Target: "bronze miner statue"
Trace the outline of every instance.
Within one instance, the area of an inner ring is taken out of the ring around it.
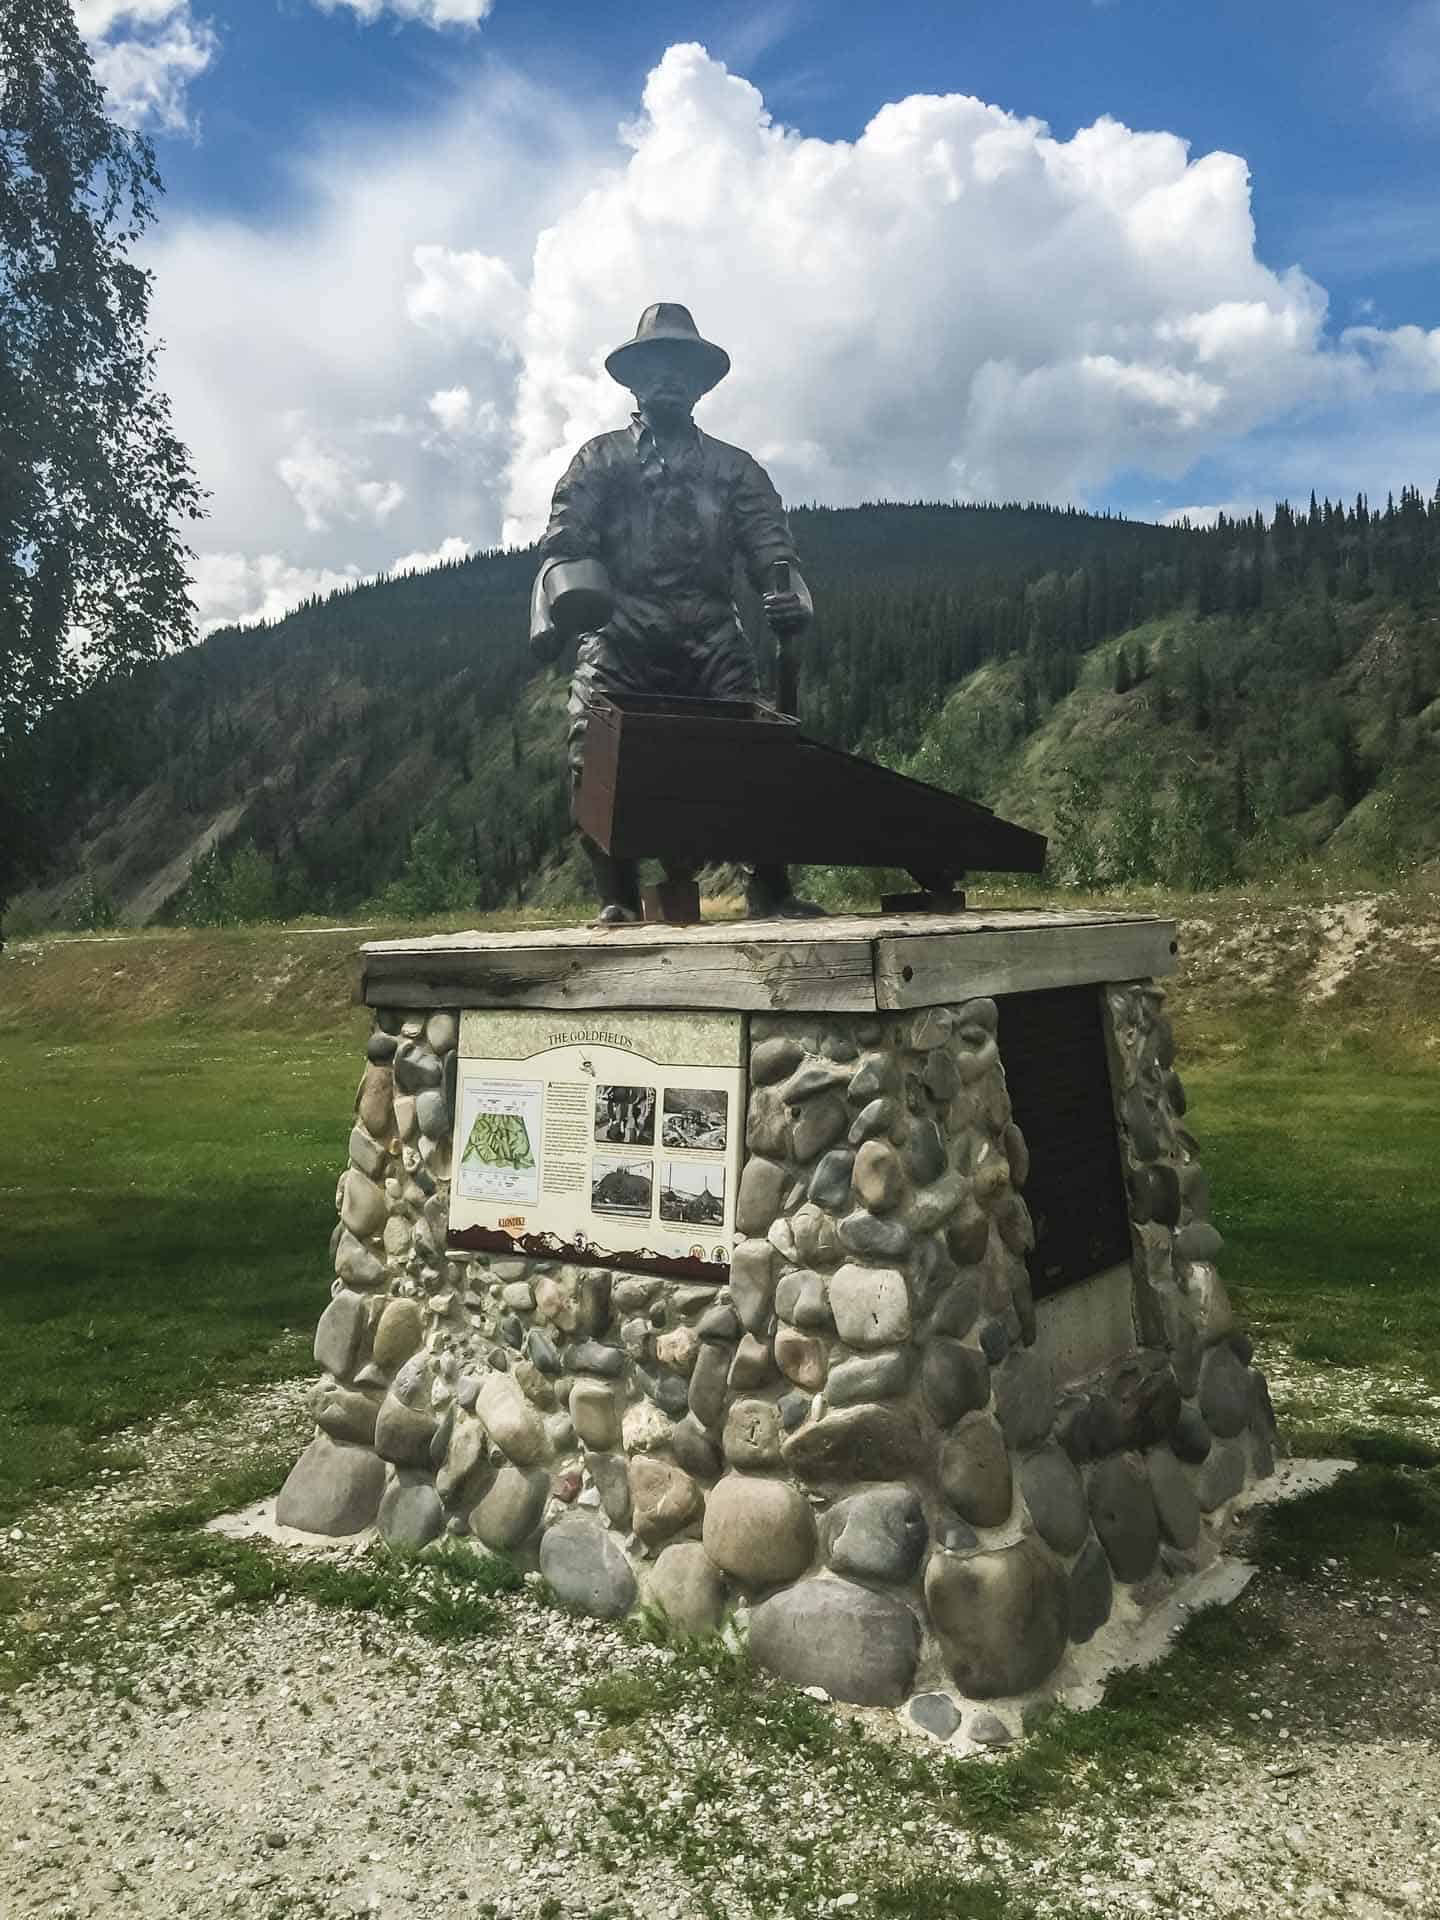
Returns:
[[[634,336],[608,355],[605,367],[638,403],[628,427],[600,435],[580,448],[555,490],[533,595],[530,645],[540,659],[554,660],[571,637],[580,640],[569,700],[568,760],[574,799],[593,699],[610,693],[753,701],[759,692],[755,660],[734,604],[734,568],[738,557],[762,599],[768,623],[778,638],[792,639],[814,615],[781,502],[767,474],[747,452],[705,435],[692,420],[693,408],[730,370],[725,350],[701,337],[685,306],[661,302],[644,310]],[[581,838],[600,899],[599,924],[635,921],[641,912],[637,862],[613,858],[582,832]],[[747,907],[751,917],[816,915],[820,909],[795,898],[784,866],[758,865],[747,872]],[[693,869],[666,864],[667,882],[693,880]]]

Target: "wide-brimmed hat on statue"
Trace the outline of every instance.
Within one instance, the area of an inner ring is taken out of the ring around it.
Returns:
[[[605,360],[605,368],[618,383],[632,391],[636,371],[651,347],[662,342],[675,343],[685,348],[694,362],[696,373],[703,382],[701,392],[708,392],[723,379],[730,369],[730,358],[723,349],[700,336],[689,310],[681,304],[659,302],[647,307],[641,317],[633,337],[612,351]]]

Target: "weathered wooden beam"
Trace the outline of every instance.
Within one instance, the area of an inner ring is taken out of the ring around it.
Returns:
[[[876,940],[876,1005],[884,1011],[945,1004],[973,997],[1012,994],[1047,988],[1166,975],[1174,969],[1177,946],[1174,922],[1147,920],[1022,929],[979,926],[962,939],[926,934]]]
[[[686,928],[657,925],[464,934],[367,944],[361,951],[361,996],[368,1005],[397,1006],[678,1009],[861,1012],[947,1002],[971,996],[1164,973],[1173,967],[1174,924],[1149,918],[1089,911],[999,911],[941,915],[836,917],[824,921],[712,922]]]
[[[366,953],[364,994],[368,1004],[403,1006],[672,1009],[874,1011],[874,958],[868,942],[834,942],[812,936],[802,943],[769,944],[614,946],[580,952],[566,948],[451,951],[440,955]]]

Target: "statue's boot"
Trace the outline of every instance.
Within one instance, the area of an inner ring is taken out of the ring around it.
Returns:
[[[795,919],[825,917],[825,910],[816,903],[797,898],[793,892],[787,867],[771,864],[748,869],[746,891],[747,917],[753,919],[776,918]]]
[[[586,835],[581,834],[581,841],[600,903],[592,924],[604,926],[638,922],[641,917],[638,865],[635,861],[618,859],[606,853]]]

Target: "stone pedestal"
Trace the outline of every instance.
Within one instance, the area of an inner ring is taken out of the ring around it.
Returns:
[[[740,1609],[758,1663],[846,1702],[901,1707],[932,1734],[999,1738],[1126,1595],[1143,1609],[1210,1560],[1229,1501],[1274,1466],[1271,1403],[1216,1271],[1220,1248],[1156,977],[1172,965],[1174,927],[1121,915],[972,913],[948,918],[463,937],[365,948],[361,992],[376,1013],[337,1202],[333,1294],[317,1329],[317,1434],[280,1493],[279,1522],[336,1535],[369,1526],[413,1548],[449,1530],[538,1566],[565,1604],[610,1619],[655,1604],[693,1633]],[[502,1006],[736,1008],[748,1017],[745,1158],[730,1266],[705,1284],[533,1259],[452,1254],[446,1249],[456,1049],[461,1009]],[[1087,1171],[1031,1165],[1030,1136]],[[1092,1052],[1070,1048],[1071,1029],[1095,1031]]]

